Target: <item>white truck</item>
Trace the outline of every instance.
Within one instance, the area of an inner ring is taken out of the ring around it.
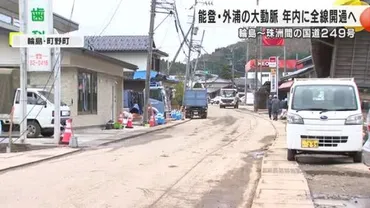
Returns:
[[[28,129],[27,137],[32,138],[36,138],[40,136],[40,134],[45,137],[51,137],[54,133],[54,95],[47,90],[36,88],[27,88],[27,131]],[[0,106],[4,109],[0,113],[0,120],[2,124],[2,131],[9,131],[11,121],[10,114],[12,106],[13,108],[13,130],[19,130],[19,126],[24,119],[21,114],[20,95],[20,89],[18,88],[15,92],[12,100],[2,100]],[[61,129],[65,124],[66,120],[70,118],[70,108],[66,104],[62,102],[60,107],[61,111]],[[7,108],[7,113],[3,111]]]
[[[221,89],[220,93],[221,95],[220,103],[219,104],[220,108],[232,107],[237,108],[238,108],[239,104],[239,98],[237,89],[232,89],[234,88],[228,89],[224,88],[226,89]]]
[[[358,163],[362,161],[363,131],[363,115],[362,115],[360,98],[357,86],[353,78],[320,78],[316,79],[295,79],[293,86],[291,88],[288,109],[286,130],[287,144],[287,159],[291,161],[295,160],[296,154],[306,153],[311,154],[344,154],[352,157],[354,162]]]

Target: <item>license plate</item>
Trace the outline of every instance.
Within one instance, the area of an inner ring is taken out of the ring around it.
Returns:
[[[194,112],[194,115],[198,115],[198,112]]]
[[[318,148],[319,146],[319,140],[312,140],[306,139],[302,139],[301,144],[302,148]]]

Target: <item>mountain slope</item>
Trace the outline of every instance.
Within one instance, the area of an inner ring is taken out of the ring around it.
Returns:
[[[212,54],[206,54],[201,56],[198,65],[198,70],[202,70],[204,68],[211,73],[221,75],[224,67],[230,63],[229,60],[231,57],[231,49],[234,49],[234,67],[236,71],[235,76],[244,76],[245,65],[246,61],[246,53],[247,45],[246,41],[242,41],[237,43],[224,47],[216,49]],[[295,59],[297,54],[299,59],[303,58],[310,55],[310,39],[286,39],[286,53],[287,59]],[[283,47],[263,47],[262,51],[263,58],[267,58],[271,56],[278,56],[283,57]],[[181,75],[185,74],[186,65],[177,61],[171,69],[170,74],[177,75]],[[256,45],[258,45],[255,40],[250,40],[249,45],[249,60],[256,58]],[[167,68],[167,64],[165,60],[161,60],[161,68]],[[259,58],[259,54],[257,54],[257,58]]]

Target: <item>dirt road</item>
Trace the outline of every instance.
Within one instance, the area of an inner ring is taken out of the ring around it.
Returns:
[[[248,207],[253,197],[256,182],[259,177],[262,149],[274,139],[275,131],[270,122],[258,117],[248,114],[246,110],[220,109],[216,107],[210,107],[209,119],[195,119],[185,124],[160,132],[100,148],[88,150],[76,155],[5,173],[0,176],[0,200],[2,208],[31,207],[91,208],[112,207],[126,208],[151,207],[211,207]]]

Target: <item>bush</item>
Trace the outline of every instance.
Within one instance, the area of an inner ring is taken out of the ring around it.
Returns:
[[[117,122],[115,122],[113,127],[115,128],[113,129],[122,129],[123,128],[122,124],[121,124]]]
[[[182,82],[178,82],[180,83],[176,84],[175,89],[176,91],[175,96],[172,102],[173,105],[177,105],[181,106],[182,105],[182,101],[183,97],[184,86]]]

